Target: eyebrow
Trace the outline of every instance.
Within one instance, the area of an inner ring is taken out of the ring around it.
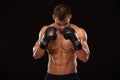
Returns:
[[[64,23],[63,25],[68,24],[68,22]],[[58,23],[57,24],[61,25],[63,24]]]
[[[69,23],[67,22],[65,23],[64,24],[64,25]]]

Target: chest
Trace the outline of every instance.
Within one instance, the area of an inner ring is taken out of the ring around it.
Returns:
[[[73,49],[73,47],[71,41],[68,39],[67,41],[61,33],[57,33],[57,39],[55,40],[51,40],[48,45],[48,48],[54,50],[69,50]]]

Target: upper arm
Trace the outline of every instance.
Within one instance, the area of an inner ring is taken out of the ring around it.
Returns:
[[[82,46],[82,47],[87,53],[91,52],[89,51],[89,47],[87,41],[87,34],[85,30],[80,28],[81,29],[77,29],[78,31],[77,30],[78,36],[79,40],[80,39]]]
[[[39,33],[38,39],[35,44],[33,48],[33,52],[40,44],[40,40],[43,34],[47,27],[48,26],[44,26],[43,29],[42,27]]]
[[[40,40],[43,35],[45,31],[48,27],[49,26],[45,26],[42,28],[41,29],[39,33],[39,39],[37,40]]]

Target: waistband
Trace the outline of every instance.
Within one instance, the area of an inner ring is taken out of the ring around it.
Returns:
[[[59,79],[57,80],[62,79],[70,80],[69,79],[80,77],[78,75],[78,73],[73,73],[61,75],[57,75],[48,73],[46,73],[46,78]]]

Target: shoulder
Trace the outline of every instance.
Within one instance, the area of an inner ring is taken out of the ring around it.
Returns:
[[[78,37],[83,39],[86,40],[87,38],[87,34],[85,30],[84,28],[83,30],[83,28],[73,24],[70,26],[75,30],[78,35]]]
[[[83,28],[78,26],[74,24],[70,24],[71,28],[72,28],[77,32],[81,33],[85,33],[86,32],[84,28],[83,30]]]
[[[44,33],[46,29],[52,26],[54,24],[51,24],[43,26],[40,30],[40,33]]]
[[[43,35],[45,31],[49,26],[47,25],[45,26],[44,26],[40,29],[39,34],[39,38],[40,40]]]
[[[47,25],[45,26],[43,26],[40,30],[39,32],[40,34],[44,32],[48,27]]]

